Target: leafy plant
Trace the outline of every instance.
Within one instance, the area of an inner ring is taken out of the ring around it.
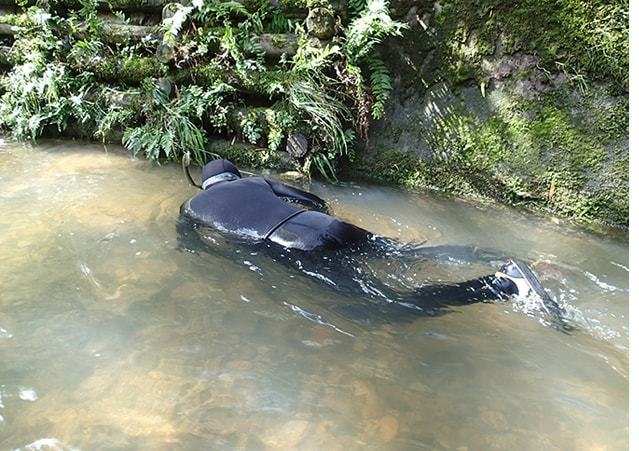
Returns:
[[[356,17],[363,11],[367,4],[366,0],[348,0],[347,3],[349,14],[354,17]]]
[[[351,121],[350,112],[347,106],[337,98],[335,94],[325,86],[311,78],[292,81],[288,87],[288,99],[294,111],[301,115],[309,127],[313,144],[313,153],[310,160],[315,164],[309,167],[317,167],[324,176],[331,179],[335,179],[334,163],[337,157],[350,155],[350,146],[354,138],[354,133],[349,129],[345,129],[343,124]]]
[[[249,118],[245,118],[242,122],[242,134],[249,142],[253,144],[257,144],[262,137],[263,131],[259,125],[254,121]]]
[[[97,0],[54,0],[53,14],[35,6],[6,20],[20,27],[12,51],[12,59],[18,63],[4,78],[0,109],[0,125],[18,136],[36,139],[48,125],[63,130],[72,122],[83,125],[83,132],[102,140],[112,139],[117,129],[124,129],[123,144],[135,153],[143,153],[151,159],[177,159],[188,149],[199,164],[206,162],[206,135],[229,130],[273,151],[281,149],[283,141],[294,133],[301,133],[308,138],[309,150],[303,161],[307,170],[315,169],[327,178],[336,179],[336,161],[354,156],[355,131],[365,140],[370,117],[380,118],[391,87],[390,74],[375,47],[388,37],[399,34],[403,26],[389,17],[386,0],[347,0],[352,19],[344,29],[340,20],[335,30],[345,30],[326,45],[307,33],[303,19],[285,14],[288,7],[331,8],[328,0],[289,1],[284,3],[226,0],[192,0],[188,3],[172,5],[172,16],[164,20],[160,28],[163,35],[161,60],[153,58],[158,36],[150,35],[141,39],[112,40],[104,38],[107,28],[97,9]],[[263,33],[271,33],[269,45],[289,48],[293,40],[279,34],[294,33],[297,37],[297,51],[293,56],[286,50],[278,62],[265,55]],[[270,106],[260,108],[260,115],[239,122],[227,120],[236,105],[250,104],[253,99]],[[112,6],[120,22],[127,24],[132,19]],[[167,88],[159,76],[171,81],[171,90]]]
[[[41,135],[44,128],[49,125],[55,125],[59,131],[66,129],[69,119],[74,118],[84,122],[91,118],[88,110],[92,105],[87,95],[90,88],[86,80],[71,77],[64,66],[57,64],[48,64],[44,66],[38,66],[33,63],[29,62],[14,67],[4,80],[5,93],[0,100],[0,126],[10,130],[15,137],[22,138],[36,139]]]
[[[267,135],[268,148],[273,151],[276,151],[285,137],[293,132],[298,119],[287,110],[274,107],[275,108],[270,108],[265,111],[265,118],[268,125],[268,137]]]
[[[279,9],[275,9],[272,15],[270,22],[266,28],[266,31],[270,33],[287,33],[293,31],[293,21],[285,16]]]
[[[347,57],[352,63],[357,63],[370,54],[374,47],[390,36],[401,36],[401,32],[407,25],[393,20],[390,16],[387,4],[385,0],[368,0],[366,7],[355,20],[351,22],[345,31],[345,40],[344,49]]]
[[[401,36],[402,31],[406,26],[405,24],[395,21],[390,17],[387,4],[384,0],[368,0],[365,7],[361,8],[359,16],[349,25],[345,32],[345,52],[350,65],[355,66],[361,63],[365,63],[370,72],[371,89],[374,99],[371,109],[371,114],[374,119],[380,119],[384,113],[384,107],[392,89],[392,83],[390,72],[375,47],[389,36]],[[360,6],[358,0],[351,0],[355,6]],[[365,96],[358,97],[366,102]]]
[[[259,44],[259,38],[255,35],[249,36],[237,33],[230,27],[226,27],[223,35],[220,39],[220,47],[224,52],[221,56],[222,59],[230,57],[239,72],[244,73],[254,70],[264,70],[263,59],[263,53]]]
[[[220,1],[214,0],[205,2],[201,8],[192,16],[197,20],[201,22],[214,22],[223,23],[228,20],[233,16],[246,18],[250,16],[250,13],[242,3],[235,1]]]
[[[379,54],[374,53],[365,58],[370,72],[371,88],[372,93],[375,99],[371,109],[371,114],[374,119],[380,119],[384,114],[384,108],[392,89],[391,74]]]
[[[205,147],[206,140],[202,131],[202,126],[196,125],[207,112],[211,115],[213,125],[218,127],[226,123],[226,115],[228,111],[228,107],[222,105],[225,93],[234,92],[232,87],[224,83],[220,83],[207,90],[195,85],[185,87],[178,96],[171,100],[159,83],[153,83],[146,86],[153,100],[152,106],[145,111],[146,121],[143,125],[127,129],[123,137],[123,144],[134,153],[144,152],[149,158],[157,160],[163,157],[168,159],[177,161],[184,152],[190,151],[198,164],[205,164],[207,153]]]

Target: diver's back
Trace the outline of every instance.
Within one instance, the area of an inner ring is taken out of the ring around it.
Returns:
[[[263,177],[251,177],[242,179],[214,184],[192,198],[182,206],[181,213],[185,216],[197,223],[206,225],[220,230],[250,237],[257,239],[264,238],[275,228],[289,217],[304,210],[283,200],[278,197]]]

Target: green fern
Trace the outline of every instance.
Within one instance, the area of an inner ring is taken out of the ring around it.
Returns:
[[[327,46],[308,35],[301,19],[288,17],[274,2],[239,0],[191,0],[174,7],[174,16],[164,21],[161,29],[172,52],[172,64],[164,67],[161,73],[173,78],[172,94],[162,90],[148,78],[141,89],[126,91],[129,102],[112,102],[97,83],[96,69],[111,61],[126,61],[131,55],[148,54],[151,41],[116,43],[103,40],[103,24],[96,7],[99,0],[80,0],[80,7],[57,16],[57,10],[45,11],[34,6],[25,11],[26,19],[11,48],[17,64],[5,75],[0,102],[0,125],[19,136],[37,138],[46,127],[57,126],[61,131],[70,123],[80,123],[96,137],[105,140],[117,129],[125,129],[124,144],[135,153],[142,153],[153,159],[178,159],[187,149],[199,163],[206,160],[206,132],[228,132],[227,119],[240,97],[249,97],[235,95],[226,80],[246,91],[269,95],[272,106],[264,115],[265,121],[243,124],[239,129],[249,141],[267,145],[270,150],[282,149],[285,138],[293,133],[304,133],[310,145],[304,166],[317,171],[329,179],[336,179],[336,161],[353,157],[354,129],[364,142],[371,118],[381,118],[392,87],[390,73],[377,52],[377,46],[388,37],[399,35],[404,26],[389,16],[388,0],[346,0],[350,19],[341,23],[345,27],[343,37],[336,36]],[[278,62],[267,62],[259,37],[266,32],[298,34],[298,48],[295,56],[283,55]],[[329,7],[329,0],[309,0],[307,7]]]
[[[154,105],[147,113],[147,119],[144,125],[127,129],[123,137],[123,144],[135,154],[142,152],[146,154],[150,159],[157,160],[162,157],[176,161],[187,151],[191,153],[198,164],[204,164],[208,155],[205,148],[206,140],[200,126],[193,122],[201,122],[201,118],[209,113],[218,126],[225,121],[226,109],[221,105],[225,94],[233,92],[233,88],[224,83],[219,83],[206,90],[194,84],[183,89],[179,96],[170,100],[166,93],[156,82],[146,87],[153,100]]]
[[[96,126],[94,133],[94,137],[98,138],[105,144],[113,131],[119,129],[126,128],[134,120],[135,114],[133,110],[121,107],[117,105],[109,105],[106,111],[104,110],[99,110],[95,117]]]
[[[384,114],[384,107],[392,89],[392,81],[390,72],[379,54],[376,52],[366,58],[366,62],[370,71],[371,90],[374,97],[374,101],[371,110],[371,114],[374,119],[380,119]]]
[[[384,113],[384,106],[389,97],[392,87],[391,74],[375,47],[390,36],[400,36],[406,25],[391,18],[386,0],[368,0],[356,19],[351,22],[345,31],[345,41],[344,46],[347,62],[347,67],[357,81],[357,90],[356,101],[358,108],[358,130],[365,140],[368,121],[364,119],[370,107],[371,116],[375,119],[380,119]],[[362,80],[354,68],[364,64],[368,67],[370,74],[370,89],[374,98],[372,105],[367,100],[367,96],[362,94]]]
[[[328,153],[332,157],[348,155],[351,139],[344,129],[343,122],[351,122],[350,112],[347,106],[337,98],[336,93],[314,80],[310,78],[306,79],[294,80],[288,87],[288,99],[293,109],[303,117]]]
[[[309,162],[310,164],[309,170],[312,170],[313,168],[317,169],[320,174],[327,180],[334,182],[338,181],[336,173],[333,162],[323,153],[315,153],[311,155]]]
[[[353,17],[357,17],[364,9],[366,6],[366,0],[348,0],[348,10],[349,14]]]
[[[193,18],[201,22],[215,22],[222,23],[232,17],[242,17],[246,18],[250,16],[250,13],[242,3],[235,1],[214,1],[216,0],[206,2],[199,11],[193,14]]]
[[[380,43],[389,36],[401,36],[401,32],[407,25],[393,20],[390,16],[387,4],[385,0],[368,0],[366,8],[362,10],[359,16],[351,22],[345,32],[345,43],[344,47],[348,60],[352,63],[356,63],[360,61],[370,53],[376,45]]]
[[[273,16],[270,22],[266,28],[266,31],[270,33],[288,33],[292,31],[291,21],[287,17],[283,15],[279,9],[274,11]]]
[[[175,4],[175,10],[173,16],[170,17],[163,20],[161,27],[163,34],[163,41],[165,44],[173,46],[177,43],[177,37],[181,32],[184,25],[188,20],[193,10],[193,6],[186,6],[179,4]]]

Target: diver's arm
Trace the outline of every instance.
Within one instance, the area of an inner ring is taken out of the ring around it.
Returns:
[[[276,195],[284,200],[291,202],[298,203],[306,207],[324,212],[328,210],[326,203],[324,200],[315,195],[293,187],[269,179],[265,179],[271,187]]]

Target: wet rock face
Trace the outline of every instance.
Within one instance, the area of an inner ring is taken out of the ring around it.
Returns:
[[[590,35],[580,35],[580,27],[569,22],[585,19],[584,10],[570,11],[570,0],[562,0],[563,10],[549,11],[544,0],[527,0],[520,6],[527,14],[495,2],[421,2],[406,0],[393,3],[393,15],[409,24],[404,37],[387,43],[382,53],[394,77],[394,89],[383,119],[372,126],[368,148],[361,152],[354,170],[358,175],[415,189],[433,188],[461,195],[481,195],[520,205],[538,207],[571,217],[625,226],[628,222],[628,98],[622,78],[611,63],[604,59],[596,66],[581,60],[583,41],[590,39]],[[554,29],[549,14],[563,14],[562,30]],[[537,30],[533,35],[523,36],[531,30]]]

